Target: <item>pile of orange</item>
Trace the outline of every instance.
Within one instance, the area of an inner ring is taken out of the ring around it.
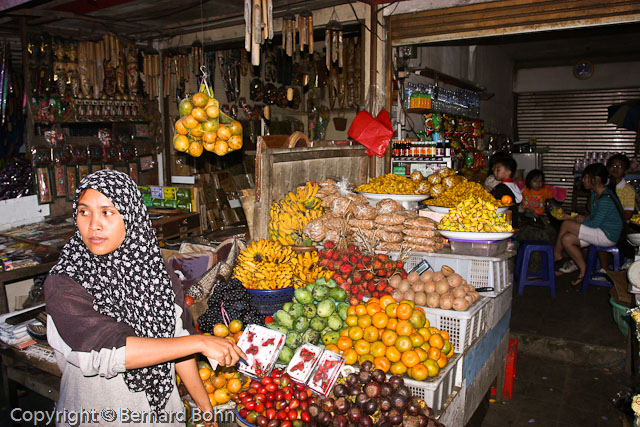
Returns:
[[[199,374],[212,405],[213,406],[226,403],[235,395],[248,388],[251,380],[250,378],[243,378],[235,368],[231,367],[219,367],[215,372],[207,361],[199,361],[198,366]],[[223,338],[229,339],[237,343],[243,332],[243,325],[241,321],[236,319],[231,321],[228,326],[221,323],[214,324],[213,335]],[[177,383],[180,384],[181,380],[177,374]],[[205,335],[211,335],[206,332]]]
[[[378,298],[372,298],[364,304],[361,302],[348,308],[346,322],[348,326],[342,330],[337,343],[328,345],[327,349],[340,353],[345,359],[347,364],[360,364],[367,360],[371,361],[375,368],[398,375],[407,375],[413,379],[421,381],[437,375],[440,369],[446,366],[449,358],[454,355],[453,346],[449,340],[449,335],[446,331],[431,327],[422,309],[410,301],[405,300],[398,303],[389,294]]]
[[[251,380],[249,377],[243,378],[235,368],[229,367],[219,367],[215,372],[207,362],[199,360],[198,365],[200,378],[207,393],[212,406],[215,406],[227,403],[230,400],[236,395],[249,387]],[[177,375],[177,381],[179,385],[181,380]]]
[[[186,152],[194,157],[199,157],[205,150],[213,152],[220,156],[225,156],[228,152],[240,149],[242,145],[242,126],[239,122],[234,120],[227,124],[220,123],[220,112],[218,100],[202,92],[199,92],[182,100],[179,105],[180,118],[176,121],[174,127],[175,133],[173,141],[176,151]]]

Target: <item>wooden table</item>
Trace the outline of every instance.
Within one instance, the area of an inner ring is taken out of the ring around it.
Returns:
[[[61,372],[56,364],[41,360],[28,356],[24,353],[14,348],[3,344],[0,350],[1,362],[1,369],[4,393],[8,398],[10,402],[11,408],[19,407],[17,392],[17,386],[21,385],[55,402],[58,400]]]

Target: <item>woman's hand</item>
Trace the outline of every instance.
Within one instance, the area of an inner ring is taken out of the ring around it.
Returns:
[[[247,359],[247,357],[244,353],[232,340],[208,335],[201,335],[202,342],[201,347],[201,353],[207,357],[217,361],[224,366],[232,366],[236,364],[240,357]]]

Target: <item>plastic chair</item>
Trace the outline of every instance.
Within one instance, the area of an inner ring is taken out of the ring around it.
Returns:
[[[518,283],[518,294],[522,295],[525,286],[544,286],[550,288],[552,297],[556,296],[556,287],[554,265],[553,246],[547,242],[539,241],[524,241],[518,252],[516,260],[515,276]],[[540,251],[542,260],[541,265],[541,273],[534,273],[528,271],[529,262],[532,254]]]
[[[598,272],[601,266],[598,256],[598,252],[602,251],[611,253],[613,259],[612,268],[615,271],[620,271],[622,263],[622,256],[618,247],[614,246],[605,247],[592,245],[589,248],[587,257],[585,274],[582,285],[581,292],[584,293],[590,285],[595,286],[612,287],[612,284],[606,274]],[[607,280],[594,280],[594,277],[603,277]]]

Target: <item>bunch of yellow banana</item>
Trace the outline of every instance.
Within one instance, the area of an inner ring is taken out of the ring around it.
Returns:
[[[295,262],[297,261],[296,255],[289,247],[283,246],[279,243],[271,240],[259,240],[251,243],[245,250],[241,251],[237,258],[237,263],[234,269],[234,277],[241,281],[244,287],[251,289],[279,289],[292,286],[294,273]]]
[[[294,271],[293,284],[296,289],[303,287],[308,283],[313,282],[317,279],[323,277],[327,280],[331,278],[333,272],[324,268],[319,263],[318,251],[307,251],[309,252],[300,253],[293,259]]]
[[[280,201],[273,202],[270,209],[269,234],[270,238],[284,245],[298,245],[302,244],[304,239],[302,230],[309,222],[322,216],[323,212],[320,199],[316,197],[318,190],[318,185],[309,182],[305,185],[297,188],[295,193],[291,192],[287,193],[284,198]]]

